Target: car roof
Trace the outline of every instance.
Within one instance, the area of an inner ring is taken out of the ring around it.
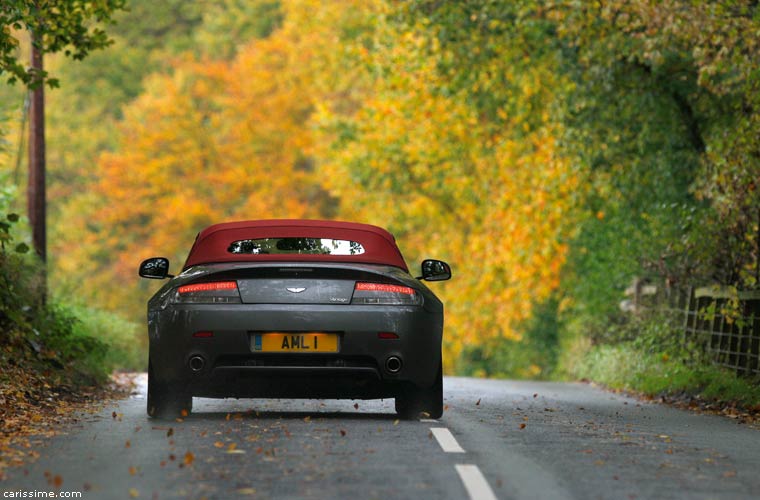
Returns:
[[[392,234],[386,230],[377,226],[362,223],[326,220],[298,219],[268,219],[219,223],[208,227],[199,233],[184,265],[184,270],[194,265],[227,262],[256,262],[289,261],[346,262],[391,265],[409,272]],[[364,253],[356,255],[259,254],[233,254],[228,251],[229,245],[234,241],[249,239],[278,237],[312,237],[341,239],[359,242],[365,249]]]

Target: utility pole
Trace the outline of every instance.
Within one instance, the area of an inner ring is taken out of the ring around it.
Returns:
[[[44,83],[40,80],[36,85],[32,86],[30,104],[29,155],[29,173],[27,195],[29,221],[31,226],[33,247],[44,265],[46,261],[46,217],[45,140]],[[42,40],[39,39],[37,34],[33,31],[31,35],[32,42],[31,53],[31,65],[35,75],[42,75],[43,67],[43,54],[41,48]],[[47,289],[43,281],[43,290]],[[47,273],[43,269],[43,276]]]

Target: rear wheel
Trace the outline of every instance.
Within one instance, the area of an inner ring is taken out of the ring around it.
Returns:
[[[149,416],[156,418],[175,418],[179,416],[187,416],[192,410],[192,397],[175,385],[168,383],[157,378],[153,372],[152,365],[149,361],[147,400],[147,412]]]
[[[439,369],[433,385],[428,388],[421,388],[414,386],[407,387],[398,394],[395,399],[395,407],[396,411],[401,418],[408,420],[415,420],[421,418],[427,418],[438,419],[442,416],[443,410],[442,369],[442,361],[439,365]]]

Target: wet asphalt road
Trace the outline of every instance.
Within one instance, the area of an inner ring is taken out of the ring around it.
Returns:
[[[398,422],[391,401],[241,400],[194,399],[194,413],[181,421],[154,421],[145,416],[144,376],[138,393],[96,415],[86,415],[64,435],[47,440],[36,463],[8,471],[8,479],[0,484],[0,492],[67,491],[82,492],[83,499],[261,498],[566,499],[661,499],[748,499],[760,497],[760,431],[723,417],[698,415],[605,392],[587,385],[444,378],[446,412],[440,421]]]

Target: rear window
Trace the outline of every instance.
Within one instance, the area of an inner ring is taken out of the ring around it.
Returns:
[[[279,238],[270,238],[248,239],[235,241],[230,244],[227,251],[232,254],[247,254],[252,255],[267,254],[304,255],[339,255],[344,256],[365,254],[365,249],[361,244],[355,241],[339,239],[310,237],[281,237]]]

